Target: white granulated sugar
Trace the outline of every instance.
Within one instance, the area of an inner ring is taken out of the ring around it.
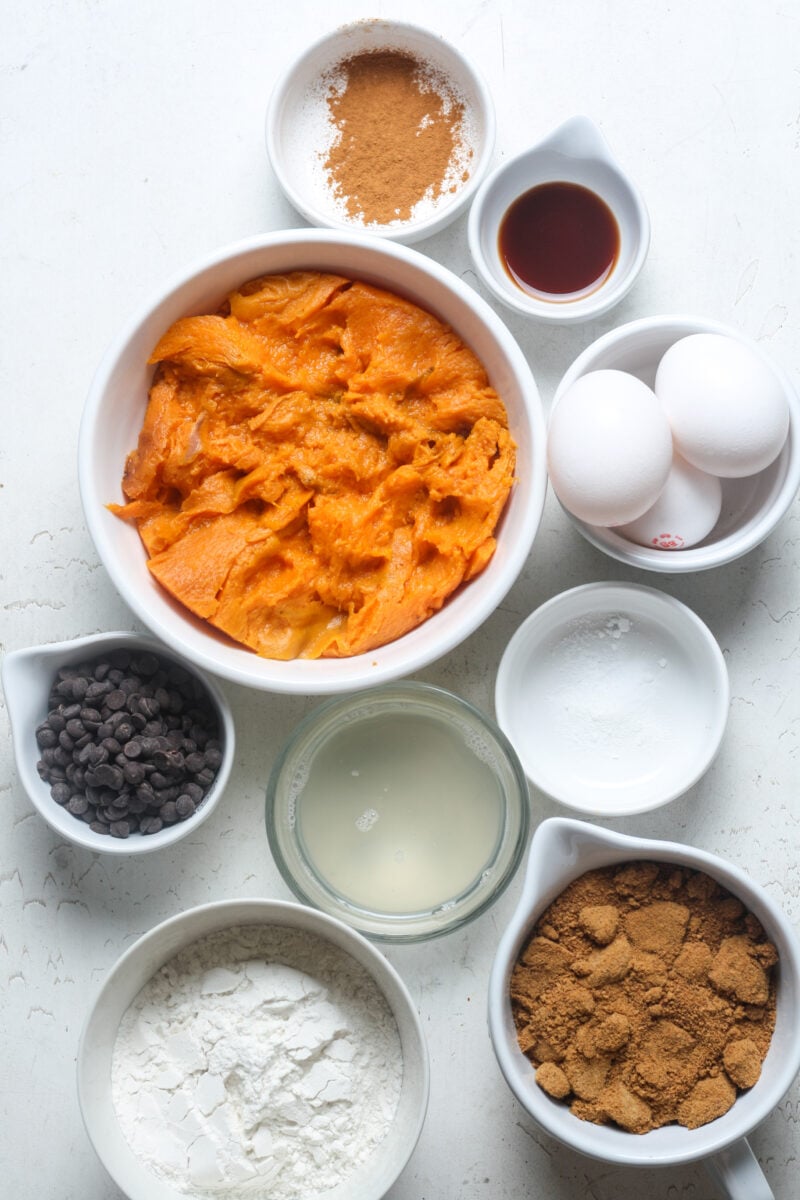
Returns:
[[[566,755],[576,775],[591,779],[611,764],[619,764],[619,772],[627,777],[651,771],[665,744],[678,743],[685,734],[686,708],[683,690],[675,684],[686,656],[664,633],[649,622],[620,612],[577,619],[564,630],[558,630],[539,648],[535,666],[536,686],[529,713],[531,727],[550,754]]]
[[[389,1006],[367,971],[351,957],[314,934],[274,926],[240,926],[199,939],[164,965],[139,993],[120,1023],[112,1060],[112,1096],[119,1125],[133,1152],[146,1167],[177,1190],[196,1198],[246,1194],[252,1200],[286,1200],[326,1191],[345,1180],[386,1135],[396,1112],[402,1081],[402,1056],[398,1030]]]

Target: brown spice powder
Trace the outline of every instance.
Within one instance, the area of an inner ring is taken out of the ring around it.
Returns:
[[[674,1121],[693,1129],[722,1115],[734,1102],[739,1089],[751,1087],[758,1079],[775,1024],[775,987],[773,972],[778,956],[755,917],[708,875],[667,864],[641,862],[591,871],[571,883],[540,918],[512,973],[511,998],[519,1045],[537,1068],[536,1081],[554,1098],[567,1101],[574,1115],[596,1123],[612,1123],[639,1134]]]
[[[416,205],[423,199],[435,201],[447,191],[452,193],[469,175],[468,161],[473,153],[464,142],[465,107],[434,68],[408,53],[379,49],[357,54],[337,65],[335,77],[344,80],[343,86],[332,84],[326,99],[337,135],[324,164],[334,196],[343,203],[349,217],[371,225],[409,220]]]

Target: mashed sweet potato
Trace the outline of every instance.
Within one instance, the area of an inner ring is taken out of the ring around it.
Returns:
[[[386,644],[423,622],[460,585],[484,569],[495,549],[494,531],[512,485],[515,455],[504,408],[475,355],[446,325],[410,302],[364,283],[310,271],[260,278],[232,293],[217,314],[180,318],[160,339],[149,360],[158,365],[137,447],[128,457],[122,484],[127,503],[108,507],[122,518],[135,521],[156,580],[189,610],[266,658],[350,656]]]

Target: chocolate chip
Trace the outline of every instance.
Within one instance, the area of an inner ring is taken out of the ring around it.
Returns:
[[[206,767],[216,771],[222,763],[222,754],[220,749],[216,747],[207,747],[204,754]]]
[[[161,806],[160,815],[163,822],[170,824],[175,823],[179,818],[176,801],[174,800],[169,800]]]
[[[186,820],[194,814],[195,810],[195,803],[189,795],[184,793],[178,796],[175,802],[176,811],[180,820]]]
[[[54,709],[48,713],[46,724],[57,734],[66,727],[66,719],[61,711]]]
[[[147,652],[143,652],[137,654],[133,659],[131,664],[132,668],[137,671],[139,675],[147,677],[154,675],[159,669],[160,664],[158,659],[154,654]]]
[[[108,680],[103,679],[102,681],[98,681],[90,684],[85,694],[84,699],[88,701],[95,701],[107,695],[112,690],[113,686]]]
[[[106,763],[100,763],[92,772],[92,786],[108,787],[115,790],[119,790],[123,782],[123,776],[122,771],[119,767]]]
[[[145,781],[145,772],[143,764],[135,761],[129,761],[122,767],[123,775],[125,782],[133,786],[137,786]]]

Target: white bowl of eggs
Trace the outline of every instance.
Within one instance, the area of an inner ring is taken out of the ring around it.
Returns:
[[[703,570],[732,561],[764,541],[784,515],[800,488],[800,401],[786,374],[761,348],[734,329],[709,320],[684,316],[661,316],[637,320],[613,330],[590,345],[574,362],[559,383],[552,405],[548,431],[548,467],[551,484],[563,508],[586,539],[616,559],[649,570],[672,573]]]

